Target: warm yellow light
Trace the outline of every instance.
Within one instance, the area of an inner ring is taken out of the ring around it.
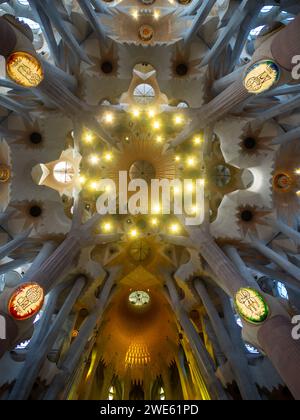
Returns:
[[[109,152],[105,154],[104,159],[108,162],[110,162],[112,159],[113,158],[112,153]]]
[[[107,232],[111,232],[112,228],[112,224],[108,222],[104,224],[103,227],[103,231]]]
[[[154,109],[150,109],[149,108],[148,113],[149,118],[154,118],[156,114]]]
[[[162,143],[163,139],[163,137],[159,135],[159,137],[158,135],[156,139],[157,143]]]
[[[179,225],[177,224],[172,224],[170,228],[171,232],[174,234],[178,233],[180,228],[179,229]]]
[[[156,120],[153,122],[153,127],[156,131],[157,130],[161,128],[161,124],[160,121]]]
[[[297,191],[296,193],[299,198],[300,196],[300,191]]]
[[[157,218],[153,218],[151,221],[151,223],[153,226],[157,226],[158,224],[158,219]]]
[[[87,143],[92,143],[93,139],[93,135],[90,133],[86,133],[84,137],[84,141]]]
[[[139,16],[138,10],[133,10],[132,13],[133,18],[137,20]]]
[[[200,136],[196,136],[195,138],[194,136],[193,142],[195,146],[196,144],[196,146],[201,144],[201,140],[202,140]]]
[[[99,156],[95,155],[91,155],[89,159],[89,162],[93,165],[94,165],[98,164],[100,160]]]
[[[182,116],[181,115],[177,115],[174,117],[174,121],[175,125],[179,125],[183,124],[184,120]]]
[[[138,236],[138,232],[137,229],[132,229],[129,233],[132,238],[136,238]]]
[[[111,113],[106,113],[104,117],[106,123],[109,124],[113,123],[114,119],[114,115]]]
[[[157,204],[152,208],[152,212],[155,214],[159,214],[161,211],[161,206],[158,204]]]
[[[176,162],[180,162],[181,160],[181,158],[178,154],[176,157],[175,155],[175,160]]]
[[[188,166],[193,167],[191,166],[195,166],[196,160],[194,157],[189,157],[187,161]]]
[[[138,118],[139,117],[141,113],[139,109],[138,108],[134,108],[136,109],[133,109],[132,113],[135,118]]]
[[[97,190],[98,186],[98,183],[96,181],[92,181],[90,184],[90,189],[93,190]]]
[[[203,186],[205,185],[205,179],[201,179],[200,181],[200,185]]]
[[[158,20],[160,16],[160,12],[157,10],[155,10],[153,15],[154,17],[154,19]]]
[[[179,194],[181,191],[182,190],[178,187],[174,187],[174,194]]]
[[[294,172],[298,175],[300,175],[300,169],[298,169]]]

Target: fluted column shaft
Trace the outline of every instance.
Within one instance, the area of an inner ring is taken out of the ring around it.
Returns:
[[[251,287],[257,288],[258,286],[257,282],[255,280],[240,255],[238,251],[235,247],[228,245],[224,248],[227,254],[233,262],[244,279],[246,279],[248,283]]]
[[[286,224],[281,220],[277,219],[275,219],[272,223],[283,233],[291,239],[293,240],[296,245],[300,245],[300,233],[291,227]]]
[[[216,399],[223,400],[228,400],[221,384],[215,374],[213,363],[200,338],[188,316],[181,306],[178,294],[173,279],[170,275],[166,274],[165,279],[166,285],[168,289],[173,308],[181,325],[185,332],[194,354],[194,356],[198,364],[211,396]]]
[[[91,335],[92,335],[95,327],[102,317],[103,313],[109,302],[111,291],[119,272],[117,269],[111,272],[103,287],[102,291],[93,311],[89,316],[81,327],[78,335],[72,344],[61,366],[61,373],[57,374],[52,383],[44,399],[47,400],[52,400],[57,399],[71,377]]]
[[[243,399],[248,400],[260,400],[260,397],[255,385],[251,378],[251,375],[246,358],[241,358],[239,354],[236,353],[234,346],[219,316],[217,311],[210,298],[204,285],[198,280],[194,282],[195,288],[204,306],[212,324],[214,330],[222,349],[228,360],[235,375]]]
[[[259,342],[273,364],[287,385],[296,400],[300,400],[300,342],[293,339],[291,334],[293,326],[289,320],[282,316],[275,316],[267,322],[263,324],[258,333]]]
[[[300,55],[300,15],[298,15],[286,28],[282,29],[274,39],[272,43],[271,48],[272,54],[277,63],[282,67],[288,71],[291,71],[293,67],[292,58],[297,55]]]
[[[9,397],[10,400],[24,400],[28,398],[36,378],[49,352],[57,337],[57,335],[70,311],[73,307],[85,284],[85,278],[81,276],[75,280],[74,286],[66,299],[47,335],[43,337],[41,342],[31,348],[26,357],[25,363],[21,371],[18,376],[17,380]]]
[[[300,269],[296,266],[280,255],[276,252],[259,241],[254,241],[250,244],[263,255],[275,263],[282,268],[293,277],[297,280],[300,281]]]
[[[16,36],[14,31],[13,30],[4,18],[0,17],[0,55],[4,55],[2,56],[7,57],[10,55],[14,48],[17,42]]]

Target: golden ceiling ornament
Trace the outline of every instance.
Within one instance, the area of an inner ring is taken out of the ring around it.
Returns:
[[[11,54],[8,58],[6,64],[7,76],[8,74],[9,78],[19,85],[28,88],[32,88],[36,87],[40,85],[44,78],[44,72],[41,64],[39,60],[35,57],[27,52],[18,51]]]
[[[26,320],[36,315],[41,309],[43,305],[44,301],[44,292],[43,288],[36,283],[25,283],[18,287],[12,295],[9,301],[8,308],[9,313],[13,318],[17,320],[22,321]]]
[[[142,25],[139,29],[138,31],[139,37],[142,41],[146,42],[150,42],[153,39],[154,35],[154,29],[149,25]]]
[[[271,89],[279,80],[281,75],[281,71],[278,65],[272,60],[262,60],[250,66],[246,71],[244,78],[244,85],[248,92],[254,94],[259,94],[266,91]]]
[[[11,176],[11,172],[10,168],[6,165],[2,164],[0,164],[0,183],[5,183],[9,181]]]

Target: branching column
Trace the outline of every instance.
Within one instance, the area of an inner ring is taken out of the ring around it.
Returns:
[[[181,306],[180,300],[173,279],[170,274],[165,273],[165,281],[169,292],[172,305],[174,310],[181,325],[184,330],[194,354],[195,358],[203,376],[211,396],[216,399],[223,400],[227,400],[226,394],[221,384],[215,375],[215,371],[213,363],[200,338],[191,321],[185,311]]]

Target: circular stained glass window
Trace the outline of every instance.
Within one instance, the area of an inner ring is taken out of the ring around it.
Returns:
[[[67,184],[71,182],[72,182],[75,172],[73,166],[70,162],[64,161],[60,161],[62,162],[57,163],[54,168],[53,173],[54,178],[60,183]]]
[[[149,304],[150,300],[150,297],[148,293],[143,291],[135,291],[129,295],[129,302],[134,306],[141,307],[146,305]]]
[[[155,92],[153,88],[150,84],[142,83],[144,84],[139,84],[134,90],[133,97],[134,95],[134,100],[138,103],[142,105],[146,105],[152,103],[155,99]]]

